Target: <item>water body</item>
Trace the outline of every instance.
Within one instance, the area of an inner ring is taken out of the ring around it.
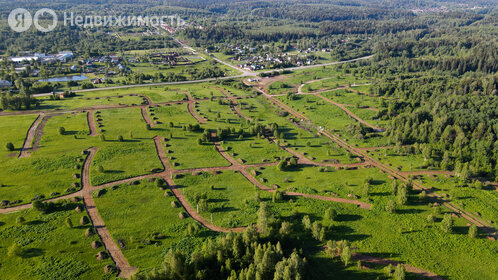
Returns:
[[[37,81],[41,82],[62,82],[77,81],[86,80],[89,78],[84,75],[78,75],[74,76],[71,76],[57,77],[46,79],[41,79]]]

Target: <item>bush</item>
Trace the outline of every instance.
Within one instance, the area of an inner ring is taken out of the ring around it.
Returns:
[[[88,217],[86,216],[82,216],[80,220],[80,224],[82,225],[86,225],[86,224],[90,223],[90,221]]]
[[[60,135],[65,135],[66,133],[66,131],[64,127],[59,127],[58,131]]]
[[[468,234],[470,238],[476,238],[477,236],[478,229],[476,225],[474,224],[472,224],[469,228]]]
[[[9,151],[13,151],[15,148],[13,144],[13,143],[10,142],[6,144],[6,149]]]
[[[394,213],[396,210],[396,203],[392,200],[388,201],[388,202],[386,206],[386,211],[389,213]]]
[[[95,233],[94,228],[87,228],[85,232],[85,236],[88,237],[93,236]]]
[[[13,243],[8,249],[7,255],[10,257],[13,257],[20,256],[22,251],[21,247],[16,243]]]
[[[118,141],[121,142],[125,141],[124,140],[123,136],[121,135],[118,136]]]
[[[325,220],[333,221],[337,218],[337,214],[338,215],[336,210],[332,208],[328,208],[325,212],[324,217]]]
[[[67,217],[65,221],[66,225],[68,228],[72,228],[73,226],[73,225],[72,221],[70,217]]]
[[[24,217],[20,216],[18,218],[17,216],[16,223],[20,224],[24,224],[25,221]]]
[[[449,233],[451,233],[453,230],[453,220],[451,216],[451,214],[445,214],[441,223],[441,228],[444,232]]]

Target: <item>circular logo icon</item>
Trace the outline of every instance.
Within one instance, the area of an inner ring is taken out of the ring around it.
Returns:
[[[23,32],[28,30],[31,26],[33,21],[30,12],[25,9],[21,8],[17,8],[17,9],[12,10],[8,17],[8,23],[12,30],[16,32]]]
[[[53,30],[54,30],[57,25],[58,19],[57,15],[54,10],[46,8],[44,8],[39,10],[35,13],[33,21],[35,26],[39,31],[44,32],[49,32]],[[52,23],[45,27],[40,25],[39,22],[39,17],[45,14],[49,14],[52,18]]]

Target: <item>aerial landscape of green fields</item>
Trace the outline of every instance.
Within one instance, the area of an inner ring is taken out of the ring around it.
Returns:
[[[0,1],[0,279],[60,279],[205,280],[410,279],[498,279],[498,3],[494,0],[349,1],[329,0],[112,0]]]

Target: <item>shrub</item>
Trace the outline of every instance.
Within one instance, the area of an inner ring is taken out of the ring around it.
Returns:
[[[85,236],[88,237],[93,236],[95,233],[94,228],[87,228],[85,232]]]
[[[13,243],[8,249],[7,255],[10,257],[13,257],[20,256],[22,251],[21,247],[16,243]]]
[[[82,225],[86,225],[86,224],[90,223],[90,221],[88,217],[86,216],[82,216],[80,220],[80,224]]]
[[[337,214],[338,215],[336,210],[332,208],[328,208],[325,212],[324,217],[325,220],[333,221],[334,220],[337,218]]]
[[[276,190],[276,191],[273,192],[272,198],[272,202],[282,201],[281,200],[283,199],[283,195],[281,191]]]
[[[124,140],[123,136],[121,135],[118,136],[118,141],[121,142],[125,141]]]
[[[474,224],[472,224],[469,228],[468,234],[470,238],[476,238],[477,236],[477,232],[478,230],[476,225]]]
[[[13,144],[13,143],[10,142],[6,144],[6,149],[9,151],[13,151],[15,148]]]
[[[73,226],[73,225],[72,221],[70,217],[67,217],[65,221],[66,225],[68,228],[72,228]]]
[[[24,224],[25,221],[24,217],[20,216],[18,218],[17,216],[16,223],[20,224]]]
[[[451,233],[453,229],[453,220],[451,216],[451,214],[445,214],[441,223],[441,228],[444,232],[449,233]]]
[[[66,133],[66,131],[64,127],[59,127],[58,131],[60,135],[65,135]]]
[[[306,229],[310,229],[311,227],[311,221],[308,215],[307,215],[303,217],[302,221],[303,225]]]
[[[386,206],[386,211],[390,213],[394,213],[396,210],[396,203],[392,200],[388,201],[388,202]]]
[[[427,221],[430,223],[434,223],[435,219],[435,216],[433,214],[429,214],[427,217]]]
[[[405,269],[403,265],[402,264],[398,264],[395,269],[394,274],[394,276],[393,274],[395,280],[404,280],[405,278]]]
[[[41,201],[40,200],[36,200],[32,202],[32,207],[36,210],[42,213],[45,213],[46,209],[46,205]]]

